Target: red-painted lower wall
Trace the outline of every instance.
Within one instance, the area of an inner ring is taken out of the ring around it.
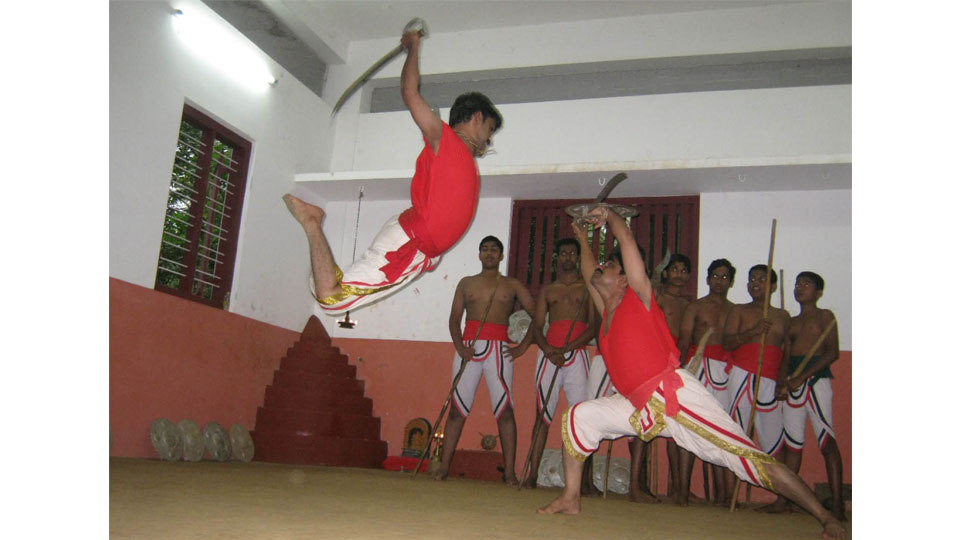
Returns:
[[[215,420],[228,430],[233,423],[239,423],[253,431],[257,407],[263,403],[264,391],[287,348],[299,337],[298,333],[141,287],[116,279],[110,279],[110,425],[112,433],[111,455],[129,457],[158,457],[150,441],[150,423],[161,416],[175,423],[188,418],[201,426]]]
[[[299,333],[194,303],[111,278],[110,285],[110,421],[113,437],[112,455],[132,457],[157,457],[149,439],[149,423],[161,416],[175,422],[187,417],[201,425],[214,419],[226,428],[237,421],[252,431],[257,407],[262,405],[264,391],[287,348],[298,339]],[[388,455],[400,455],[404,427],[412,418],[423,417],[433,423],[451,386],[454,349],[450,343],[340,338],[333,341],[358,367],[358,377],[365,382],[365,395],[373,400],[373,414],[381,419],[381,438],[389,443]],[[535,408],[534,377],[536,351],[534,346],[516,361],[513,384],[518,428],[518,475],[529,446]],[[834,424],[844,463],[844,482],[851,483],[851,352],[845,350],[834,366]],[[480,434],[498,433],[483,382],[466,425],[458,448],[480,450]],[[823,460],[808,426],[801,476],[810,484],[826,482]],[[666,491],[666,456],[661,445],[659,479],[662,493]],[[559,429],[550,429],[547,448],[561,448]],[[700,466],[694,467],[693,492],[702,496]],[[626,440],[614,443],[614,457],[628,457]],[[770,500],[769,494],[756,489],[752,500]],[[567,407],[562,393],[558,410]]]

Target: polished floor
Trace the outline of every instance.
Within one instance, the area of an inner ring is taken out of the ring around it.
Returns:
[[[622,495],[584,499],[580,516],[540,516],[534,511],[558,495],[558,488],[519,491],[501,484],[459,479],[435,482],[423,475],[411,480],[410,475],[380,470],[295,466],[277,464],[203,461],[196,463],[124,458],[110,458],[110,537],[117,539],[254,539],[258,540],[341,539],[521,539],[612,538],[688,540],[819,539],[821,526],[807,514],[766,515],[747,509],[731,513],[726,509],[697,504],[683,509],[669,504],[645,505],[631,503]]]

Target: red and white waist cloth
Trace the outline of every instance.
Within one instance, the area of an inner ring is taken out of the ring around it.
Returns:
[[[400,225],[397,216],[393,216],[383,226],[368,249],[346,271],[336,270],[340,291],[333,295],[323,298],[317,298],[321,308],[328,314],[333,315],[377,301],[397,291],[423,273],[436,267],[440,260],[441,256],[429,257],[416,249],[417,243],[413,241]],[[402,268],[390,267],[388,263],[402,258],[408,260]],[[414,251],[401,255],[399,249],[410,249],[410,245]],[[309,281],[311,291],[316,296],[312,277]]]
[[[750,373],[755,374],[757,370],[761,348],[760,343],[747,343],[739,347],[733,351],[732,360],[728,363],[727,372],[735,365]],[[760,377],[777,381],[779,369],[783,356],[783,350],[779,347],[768,345],[763,346],[763,356]]]
[[[474,320],[467,320],[462,333],[463,342],[468,345],[472,340],[498,341],[509,342],[508,329],[508,325],[496,324],[485,321],[481,327],[480,321]]]
[[[727,467],[742,480],[771,489],[772,485],[766,471],[766,466],[777,463],[775,459],[760,450],[754,442],[747,437],[742,429],[720,406],[703,385],[684,369],[675,371],[682,385],[674,392],[679,411],[674,415],[667,415],[665,390],[662,383],[652,394],[646,404],[638,408],[627,398],[621,394],[581,402],[569,408],[562,417],[562,437],[565,451],[573,458],[583,461],[596,450],[603,439],[614,439],[624,436],[637,436],[646,442],[658,436],[672,438],[680,447],[693,453],[704,461]]]

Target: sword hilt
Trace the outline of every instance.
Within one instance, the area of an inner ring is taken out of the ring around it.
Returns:
[[[421,18],[417,17],[409,21],[404,27],[403,32],[405,34],[409,32],[415,32],[419,33],[421,37],[426,38],[429,34],[428,28],[426,22]]]

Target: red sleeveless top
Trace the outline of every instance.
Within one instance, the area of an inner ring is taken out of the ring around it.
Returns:
[[[399,222],[408,235],[419,240],[421,252],[430,257],[441,255],[456,243],[464,234],[472,221],[477,207],[479,190],[479,175],[474,157],[466,145],[449,125],[442,123],[442,134],[437,156],[427,143],[417,159],[415,173],[411,183],[411,197],[412,207],[401,214]]]
[[[603,325],[599,334],[598,343],[612,383],[638,409],[643,408],[662,381],[666,398],[666,411],[668,416],[673,416],[679,411],[674,392],[684,384],[675,371],[678,367],[679,352],[671,335],[664,316],[651,292],[650,310],[646,309],[635,292],[628,287],[623,299],[615,311],[608,332],[604,332],[607,320],[606,311],[603,317]]]

